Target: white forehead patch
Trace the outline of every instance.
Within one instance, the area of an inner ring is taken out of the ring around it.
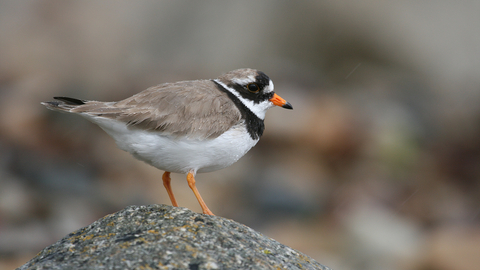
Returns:
[[[269,92],[273,92],[274,90],[274,85],[272,80],[270,78],[269,83],[269,84],[264,90],[264,92],[269,93]]]

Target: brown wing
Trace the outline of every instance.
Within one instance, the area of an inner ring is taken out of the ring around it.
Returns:
[[[241,121],[241,114],[226,94],[218,90],[213,82],[208,80],[188,81],[158,85],[147,89],[127,99],[117,102],[102,102],[90,101],[71,110],[71,112],[80,112],[113,119],[127,123],[132,128],[139,128],[158,131],[178,137],[185,136],[192,138],[213,138],[217,137]]]

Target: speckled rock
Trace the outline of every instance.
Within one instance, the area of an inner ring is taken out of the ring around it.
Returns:
[[[116,213],[106,216],[91,224],[68,235],[56,243],[44,249],[35,257],[18,269],[207,269],[329,269],[303,254],[277,242],[243,225],[221,217],[214,217],[196,213],[184,208],[176,208],[164,205],[151,205],[149,206],[130,206]]]

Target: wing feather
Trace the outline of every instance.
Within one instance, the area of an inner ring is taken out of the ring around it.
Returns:
[[[232,126],[238,124],[242,121],[240,112],[226,94],[218,90],[213,82],[208,80],[188,81],[163,84],[149,88],[133,96],[118,102],[109,102],[87,101],[84,105],[76,106],[71,112],[84,113],[125,122],[131,128],[138,128],[160,132],[177,137],[186,137],[198,139],[218,137]]]

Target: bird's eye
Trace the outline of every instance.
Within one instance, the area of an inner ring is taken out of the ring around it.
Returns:
[[[259,92],[260,88],[259,87],[256,83],[251,83],[247,85],[247,88],[250,92],[255,93]]]

